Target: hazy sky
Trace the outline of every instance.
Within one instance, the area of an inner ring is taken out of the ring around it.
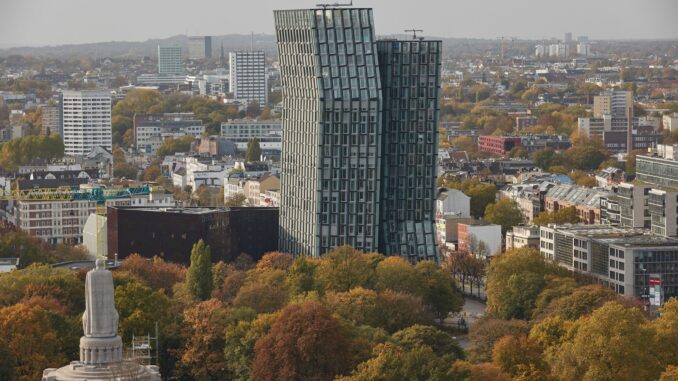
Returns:
[[[617,39],[678,38],[678,0],[410,0],[355,0],[354,5],[374,8],[376,32],[380,35],[397,33],[410,28],[424,29],[428,36],[494,38],[500,36],[537,39],[553,37],[563,38],[565,32],[571,31],[574,36],[587,35],[592,39]],[[117,40],[142,41],[151,38],[163,38],[178,34],[207,35],[266,33],[273,33],[273,9],[314,8],[318,0],[61,0],[0,0],[0,47],[68,44]]]

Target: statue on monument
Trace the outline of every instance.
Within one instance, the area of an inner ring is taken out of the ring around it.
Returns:
[[[86,286],[86,308],[83,314],[83,325],[84,335],[88,337],[112,337],[117,335],[118,323],[118,314],[115,308],[112,273],[103,269],[104,260],[100,258],[96,260],[96,269],[87,273],[85,282]]]

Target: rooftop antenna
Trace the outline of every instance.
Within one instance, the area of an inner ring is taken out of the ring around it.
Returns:
[[[422,40],[424,38],[422,37],[417,37],[417,32],[422,32],[423,34],[423,30],[419,29],[410,29],[406,30],[403,31],[407,32],[412,32],[413,36],[413,39],[418,39]]]
[[[352,0],[348,3],[334,3],[332,4],[328,3],[324,3],[316,4],[317,7],[322,7],[320,8],[326,9],[329,7],[348,7],[353,6],[352,1]]]

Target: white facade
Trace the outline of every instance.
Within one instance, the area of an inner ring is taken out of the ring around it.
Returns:
[[[459,190],[455,189],[447,189],[440,192],[436,201],[436,218],[439,219],[447,215],[454,215],[460,217],[470,217],[470,197]]]
[[[62,91],[61,96],[62,137],[64,142],[64,151],[66,155],[83,156],[87,154],[95,147],[102,147],[110,151],[112,150],[111,98],[110,92],[98,91]]]
[[[663,124],[663,129],[666,130],[673,132],[674,130],[678,129],[678,113],[674,113],[672,114],[668,114],[663,116],[662,120]]]
[[[590,54],[590,45],[587,43],[579,43],[577,46],[577,54],[581,56],[589,56]]]
[[[262,107],[267,104],[268,98],[267,79],[265,63],[265,55],[263,51],[238,51],[229,53],[230,75],[230,82],[229,80],[230,91],[236,100],[241,100],[247,103],[256,102]]]
[[[204,127],[201,120],[194,119],[194,113],[170,113],[166,114],[148,115],[134,118],[134,128],[137,152],[151,154],[155,154],[166,139],[173,138],[179,138],[187,135],[191,135],[196,139],[200,138],[204,131]]]
[[[539,249],[544,258],[549,261],[555,261],[555,229],[551,227],[541,226],[539,236],[540,234],[540,245]]]
[[[182,61],[182,46],[162,46],[158,45],[158,74],[180,74],[184,73],[184,69]]]
[[[282,147],[282,129],[280,120],[231,120],[233,121],[223,122],[221,126],[221,136],[234,143],[239,151],[245,151],[247,148],[247,142],[256,137],[262,150],[273,150],[280,151]]]

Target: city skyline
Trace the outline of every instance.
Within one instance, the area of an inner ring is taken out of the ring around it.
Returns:
[[[355,6],[379,9],[379,15],[375,16],[375,23],[383,35],[396,34],[412,27],[423,29],[426,36],[448,38],[492,38],[507,36],[525,39],[563,38],[565,32],[572,32],[574,36],[587,35],[593,39],[678,39],[678,32],[670,17],[678,12],[678,4],[671,0],[656,0],[649,9],[644,2],[635,0],[587,2],[583,0],[574,0],[557,9],[537,8],[533,0],[520,0],[512,2],[488,1],[478,3],[467,0],[450,4],[440,1],[427,1],[427,8],[411,2],[392,6],[376,0],[357,0]],[[90,43],[113,41],[142,41],[179,35],[215,35],[256,33],[273,34],[272,9],[277,8],[292,8],[310,9],[315,7],[315,2],[295,0],[282,4],[269,0],[239,4],[238,12],[244,15],[255,14],[261,17],[233,17],[224,22],[224,16],[233,10],[228,5],[198,0],[193,3],[195,9],[205,8],[211,10],[204,17],[191,19],[199,22],[186,21],[184,8],[176,6],[173,1],[163,1],[163,23],[148,23],[148,15],[157,12],[158,1],[134,2],[123,0],[111,5],[75,0],[67,8],[56,2],[41,0],[27,2],[9,0],[0,5],[0,48]],[[84,17],[104,11],[108,17]],[[126,2],[135,8],[136,12],[127,12]],[[118,27],[124,18],[125,29]],[[461,13],[478,17],[460,17]],[[28,29],[26,20],[32,20]],[[431,8],[441,10],[432,13]],[[557,11],[559,17],[551,17]]]

